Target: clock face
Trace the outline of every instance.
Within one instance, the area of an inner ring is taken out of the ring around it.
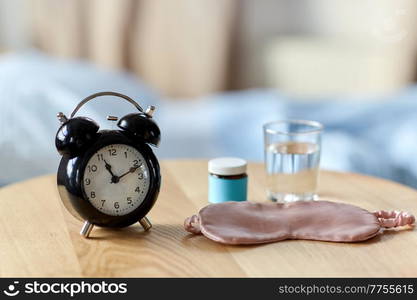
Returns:
[[[83,185],[84,192],[88,200],[96,209],[105,214],[113,216],[120,216],[128,214],[138,208],[145,198],[149,189],[149,170],[144,158],[140,152],[131,146],[124,144],[112,144],[104,147],[97,151],[89,160],[84,170]]]

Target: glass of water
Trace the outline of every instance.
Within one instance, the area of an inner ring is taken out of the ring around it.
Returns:
[[[323,129],[323,125],[315,121],[297,120],[286,120],[267,123],[263,126],[264,136],[265,167],[267,174],[267,190],[268,198],[275,202],[290,202],[302,200],[308,201],[317,199],[316,189],[317,191],[321,148],[321,137]]]

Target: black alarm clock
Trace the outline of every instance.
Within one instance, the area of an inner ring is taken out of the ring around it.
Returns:
[[[139,104],[127,96],[114,92],[100,92],[87,97],[80,102],[72,113],[69,119],[61,112],[57,115],[61,125],[57,132],[55,142],[57,150],[62,156],[58,169],[57,182],[59,193],[64,205],[72,215],[85,222],[80,233],[83,237],[88,237],[94,225],[102,227],[123,227],[128,226],[138,221],[146,231],[152,226],[146,215],[154,205],[160,189],[161,180],[159,163],[149,145],[158,146],[160,139],[160,129],[151,117],[156,107],[150,106],[144,111]],[[84,117],[74,117],[79,109],[89,101],[102,96],[114,96],[125,100],[133,104],[138,111],[119,118],[114,116],[107,116],[108,121],[117,121],[118,130],[99,130],[99,125],[91,119]]]

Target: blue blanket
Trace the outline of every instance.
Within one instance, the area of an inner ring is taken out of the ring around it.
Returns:
[[[0,60],[0,160],[0,185],[56,171],[59,157],[54,148],[54,136],[59,124],[55,116],[58,110],[68,114],[82,98],[94,92],[108,90],[122,92],[136,99],[144,106],[152,104],[158,106],[154,117],[162,129],[162,143],[156,154],[161,158],[208,158],[227,155],[243,157],[249,160],[263,161],[262,124],[268,121],[291,118],[316,120],[326,125],[323,141],[322,164],[323,168],[364,173],[386,178],[417,187],[417,135],[417,88],[412,87],[383,99],[326,99],[304,102],[291,99],[276,91],[261,89],[227,93],[205,97],[200,99],[171,101],[163,98],[131,75],[103,70],[81,61],[61,61],[33,52],[21,54],[3,56]],[[129,104],[108,98],[87,105],[79,113],[97,119],[105,128],[115,128],[104,117],[110,114],[120,116],[132,110]]]

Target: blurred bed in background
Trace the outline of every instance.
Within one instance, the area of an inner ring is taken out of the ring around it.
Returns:
[[[157,105],[155,116],[162,130],[162,143],[157,152],[160,158],[206,158],[225,155],[241,156],[249,160],[261,161],[263,157],[262,124],[272,120],[294,118],[321,121],[326,127],[323,144],[323,168],[359,172],[392,179],[417,188],[417,109],[415,79],[417,46],[417,2],[410,0],[259,0],[226,0],[221,2],[206,0],[90,0],[0,0],[0,160],[0,186],[57,170],[59,157],[54,148],[54,135],[59,125],[55,115],[59,111],[69,114],[81,99],[94,92],[108,90],[125,93],[144,105]],[[106,98],[88,105],[79,112],[109,126],[116,126],[104,120],[107,114],[122,115],[131,110],[128,104]]]
[[[162,142],[157,152],[159,158],[207,158],[226,155],[240,156],[252,161],[262,161],[263,154],[262,124],[270,120],[296,118],[318,120],[326,126],[323,144],[323,168],[366,173],[391,179],[417,187],[417,156],[414,152],[417,147],[416,88],[411,87],[385,99],[349,99],[345,98],[316,100],[314,103],[294,100],[274,90],[262,89],[223,93],[192,100],[173,100],[163,98],[127,73],[103,71],[86,62],[57,60],[36,52],[3,56],[0,62],[0,147],[2,154],[0,158],[1,169],[0,180],[1,185],[43,174],[55,172],[59,159],[54,147],[54,136],[59,125],[55,115],[59,111],[69,114],[82,98],[96,91],[111,90],[124,93],[139,101],[144,106],[152,104],[157,106],[155,118],[162,130]],[[114,124],[104,120],[107,115],[123,115],[132,110],[129,105],[114,99],[105,98],[101,101],[92,102],[78,113],[96,119],[104,127],[111,128]]]

